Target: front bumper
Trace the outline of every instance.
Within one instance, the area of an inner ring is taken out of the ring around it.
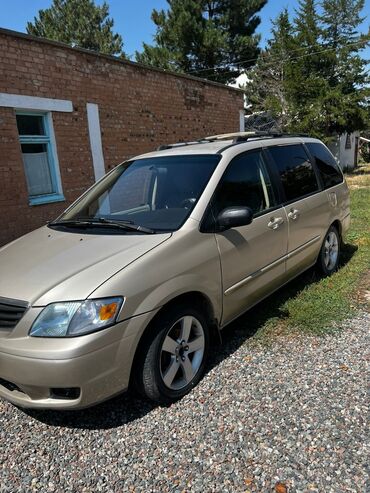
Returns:
[[[20,355],[0,343],[0,396],[20,407],[46,409],[80,409],[94,405],[126,390],[128,386],[133,359],[138,342],[150,318],[150,314],[144,314],[119,323],[113,327],[99,333],[72,339],[58,339],[60,340],[28,338],[32,346],[38,342],[43,348],[36,358],[33,351],[26,352],[24,345]],[[67,398],[59,392],[64,389],[74,389]],[[64,341],[66,349],[61,351]],[[16,347],[15,340],[12,346]],[[96,341],[90,341],[95,337]]]

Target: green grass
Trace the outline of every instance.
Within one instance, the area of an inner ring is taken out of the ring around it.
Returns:
[[[256,332],[255,336],[256,340],[268,342],[273,337],[282,333],[293,335],[296,331],[309,333],[317,335],[327,333],[336,329],[334,322],[340,321],[354,314],[360,305],[364,306],[364,300],[361,294],[365,289],[369,290],[370,244],[370,166],[366,166],[359,169],[356,174],[347,176],[347,180],[351,189],[351,228],[345,239],[345,245],[342,251],[339,270],[328,278],[321,278],[315,270],[310,270],[303,274],[263,302],[246,316],[246,323],[252,332]]]

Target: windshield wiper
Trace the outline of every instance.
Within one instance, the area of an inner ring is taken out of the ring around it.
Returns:
[[[108,227],[120,229],[136,231],[147,234],[152,234],[156,231],[148,227],[137,225],[129,221],[114,221],[104,218],[95,218],[97,219],[71,220],[66,220],[50,222],[48,226],[60,226],[83,227],[95,226],[102,227]]]
[[[133,221],[123,220],[115,221],[101,217],[96,219],[93,221],[98,221],[99,224],[103,224],[110,225],[124,229],[129,230],[133,230],[149,234],[153,234],[156,231],[152,229],[147,227],[135,224]]]

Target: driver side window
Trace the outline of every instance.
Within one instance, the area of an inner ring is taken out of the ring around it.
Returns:
[[[250,207],[256,216],[276,205],[273,190],[261,150],[255,150],[237,156],[231,161],[222,178],[217,188],[213,202],[214,213],[215,217],[224,209],[228,207],[239,206]]]

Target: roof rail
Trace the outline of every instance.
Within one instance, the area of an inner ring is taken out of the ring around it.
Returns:
[[[205,140],[208,141],[232,140],[234,144],[244,142],[252,138],[261,138],[268,137],[272,138],[287,137],[310,137],[306,134],[301,133],[293,134],[286,133],[275,131],[265,131],[255,130],[257,131],[235,132],[236,133],[223,134],[206,137]]]
[[[195,141],[183,142],[177,142],[179,143],[160,145],[157,149],[157,151],[160,151],[178,147],[221,141],[226,140],[232,140],[232,144],[236,144],[245,142],[250,139],[263,138],[271,138],[294,137],[309,137],[308,134],[301,133],[297,133],[293,134],[274,131],[261,131],[257,130],[255,131],[238,132],[209,136]]]
[[[157,147],[157,151],[160,151],[178,147],[186,146],[190,145],[194,145],[203,143],[207,143],[210,142],[206,139],[199,139],[201,140],[185,142],[180,142],[172,144],[167,144],[161,145]]]
[[[268,133],[269,132],[261,131],[246,131],[244,132],[237,132],[222,134],[210,136],[207,137],[203,140],[210,141],[231,140],[233,140],[237,138],[241,138],[245,139],[262,135],[267,135]]]

